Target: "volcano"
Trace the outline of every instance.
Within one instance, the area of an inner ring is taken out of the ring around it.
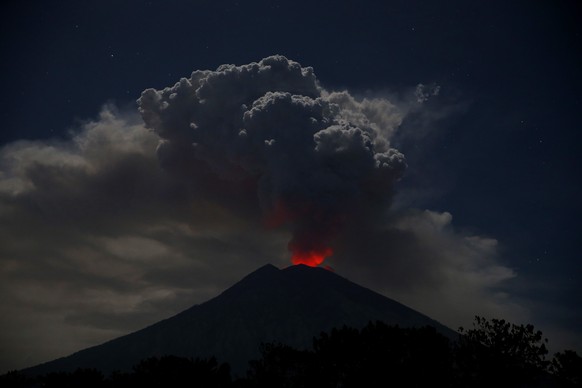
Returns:
[[[326,269],[301,265],[292,266],[281,270],[272,265],[266,265],[248,275],[218,296],[204,303],[192,307],[172,317],[135,332],[94,347],[85,349],[71,355],[24,370],[26,374],[35,375],[58,371],[72,371],[78,368],[95,368],[107,373],[117,370],[129,370],[142,359],[155,356],[172,355],[183,357],[207,357],[214,356],[221,362],[228,362],[235,374],[245,373],[249,360],[259,357],[260,343],[274,342],[287,344],[299,348],[310,348],[314,336],[342,325],[361,328],[369,322],[378,320],[403,327],[433,326],[441,333],[452,339],[458,338],[455,332],[432,319],[406,306],[352,282]]]

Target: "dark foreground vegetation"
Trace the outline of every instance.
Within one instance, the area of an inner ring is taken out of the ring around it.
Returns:
[[[487,320],[476,316],[473,329],[468,330],[460,329],[460,340],[452,342],[432,328],[402,328],[386,325],[380,322],[370,324],[361,330],[345,327],[321,334],[314,342],[311,350],[300,350],[281,344],[263,344],[259,359],[250,362],[246,377],[232,378],[228,364],[221,364],[215,359],[190,359],[171,356],[145,359],[133,367],[132,372],[116,372],[106,377],[95,369],[79,369],[71,373],[59,372],[36,377],[29,377],[20,372],[10,372],[0,377],[0,387],[203,387],[211,388],[234,387],[388,387],[392,386],[413,387],[441,386],[448,387],[582,387],[582,358],[573,351],[558,352],[551,361],[547,360],[546,339],[530,325],[515,325],[502,320]]]

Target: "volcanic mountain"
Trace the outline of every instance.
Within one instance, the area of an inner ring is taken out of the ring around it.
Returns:
[[[142,359],[155,356],[172,355],[184,357],[206,357],[215,356],[221,362],[229,362],[235,374],[245,372],[249,360],[259,356],[259,347],[262,342],[278,342],[301,348],[311,346],[313,337],[321,332],[345,325],[359,328],[371,321],[379,320],[404,327],[432,326],[449,338],[457,338],[455,332],[424,315],[388,298],[354,283],[328,270],[299,265],[280,270],[272,265],[265,265],[247,276],[218,296],[204,303],[192,307],[172,317],[135,332],[56,360],[27,369],[23,372],[36,375],[56,371],[71,371],[77,368],[95,368],[107,373],[116,370],[128,370]]]

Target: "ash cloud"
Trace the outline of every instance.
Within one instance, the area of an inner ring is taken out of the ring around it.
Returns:
[[[300,65],[281,56],[272,56],[259,62],[241,66],[223,65],[215,71],[195,71],[190,78],[183,78],[173,86],[162,90],[146,89],[138,101],[139,109],[146,124],[164,140],[157,149],[162,167],[190,182],[200,196],[213,198],[235,211],[259,206],[265,219],[278,218],[277,222],[292,229],[292,237],[288,247],[294,252],[322,251],[334,243],[334,239],[345,223],[351,223],[353,214],[384,206],[390,201],[394,184],[402,174],[406,165],[403,154],[391,147],[387,134],[393,131],[398,118],[387,115],[388,104],[380,100],[358,103],[346,92],[329,94],[318,83],[312,68]]]
[[[511,317],[524,313],[502,289],[515,273],[501,263],[494,239],[460,233],[453,227],[451,214],[389,207],[406,166],[404,157],[392,144],[399,135],[408,113],[426,109],[412,93],[409,103],[381,98],[356,98],[346,91],[326,91],[318,82],[312,70],[278,55],[244,66],[224,65],[213,71],[199,71],[164,90],[146,89],[139,101],[140,112],[121,111],[106,105],[99,117],[80,126],[67,141],[20,141],[0,147],[0,313],[3,318],[0,324],[0,370],[20,368],[68,354],[150,324],[214,296],[251,271],[268,262],[282,267],[289,265],[289,249],[335,249],[325,263],[337,268],[338,273],[428,314],[453,328],[468,324],[475,314]]]

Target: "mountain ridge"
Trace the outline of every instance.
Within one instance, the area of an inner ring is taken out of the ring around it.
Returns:
[[[55,360],[26,369],[25,373],[34,375],[57,371],[71,371],[77,368],[93,368],[108,372],[116,370],[128,370],[142,359],[155,356],[172,355],[195,358],[216,356],[221,362],[229,362],[235,373],[244,372],[249,360],[259,356],[259,345],[263,342],[278,342],[301,348],[310,347],[313,338],[323,331],[345,325],[360,328],[369,322],[377,320],[404,327],[432,326],[451,339],[457,338],[455,332],[434,320],[400,303],[355,283],[329,270],[299,265],[279,269],[269,263],[250,273],[215,297],[203,303],[195,305],[173,316],[134,332]]]

